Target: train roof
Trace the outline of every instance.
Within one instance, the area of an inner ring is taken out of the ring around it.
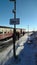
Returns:
[[[0,26],[0,28],[8,28],[13,29],[13,27],[4,26]],[[25,30],[27,29],[21,28],[15,28],[17,29],[21,29]]]
[[[0,26],[0,28],[11,28],[12,30],[12,27],[2,26]]]

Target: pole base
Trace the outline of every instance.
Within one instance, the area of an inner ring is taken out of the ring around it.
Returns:
[[[17,63],[21,62],[21,60],[18,55],[15,57],[14,58],[14,64],[19,64]]]

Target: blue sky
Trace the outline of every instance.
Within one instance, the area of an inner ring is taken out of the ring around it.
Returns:
[[[15,27],[21,28],[25,28],[28,29],[28,25],[29,25],[29,29],[32,30],[34,29],[37,30],[37,0],[16,0],[16,17],[19,18],[20,18],[20,24]],[[10,18],[13,18],[14,16],[12,12],[12,11],[14,7],[14,5],[13,7],[14,3],[9,1],[10,0],[0,0],[0,25],[8,26],[12,27],[11,26],[13,27],[14,26],[9,24],[10,20]]]

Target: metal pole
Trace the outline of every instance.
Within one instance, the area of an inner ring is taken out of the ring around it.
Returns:
[[[14,28],[13,33],[14,31],[13,36],[13,53],[15,60],[17,58],[15,48],[16,36],[16,23],[14,24]],[[9,0],[14,2],[14,11],[13,9],[14,16],[14,20],[17,20],[16,19],[16,0]],[[15,22],[16,22],[17,21],[15,21]]]
[[[14,12],[15,10],[14,15],[14,19],[16,19],[16,0],[14,2]],[[14,28],[16,28],[16,24],[14,24]]]
[[[14,55],[13,53],[15,60],[16,58],[16,52],[15,48],[16,36],[16,24],[14,24],[14,40],[13,47],[13,51]],[[14,2],[14,19],[16,19],[16,0]]]

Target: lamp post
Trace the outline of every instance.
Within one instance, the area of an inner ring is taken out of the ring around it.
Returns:
[[[14,41],[13,44],[13,54],[15,59],[16,59],[16,55],[15,48],[16,36],[16,24],[14,24],[14,30],[13,41]],[[16,19],[16,0],[11,0],[9,1],[14,2],[14,10],[13,11],[14,15],[14,19]]]

